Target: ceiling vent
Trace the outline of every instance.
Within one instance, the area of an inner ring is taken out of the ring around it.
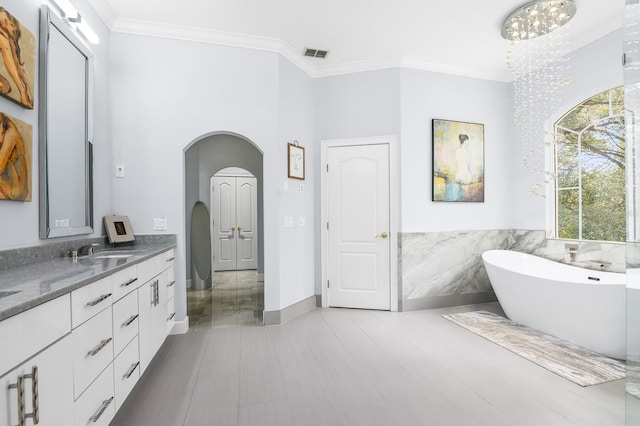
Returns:
[[[320,58],[322,59],[327,57],[328,51],[315,49],[305,48],[304,55],[304,56],[311,57]]]

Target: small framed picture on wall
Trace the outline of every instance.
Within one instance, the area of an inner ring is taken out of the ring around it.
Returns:
[[[294,179],[305,180],[305,149],[295,143],[288,143],[288,177]]]

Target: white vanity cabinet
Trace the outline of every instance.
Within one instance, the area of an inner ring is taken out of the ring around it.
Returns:
[[[0,351],[0,425],[29,425],[38,424],[46,426],[69,425],[73,423],[73,380],[71,332],[71,319],[70,296],[67,294],[0,322],[0,343],[2,347]]]
[[[112,316],[112,309],[109,307],[77,328],[72,331],[74,376],[74,398],[78,399],[81,395],[96,378],[113,360],[114,356],[113,347]]]
[[[170,250],[79,288],[67,294],[6,319],[0,322],[0,426],[67,426],[108,425],[131,391],[173,327],[175,311],[173,300],[175,279],[173,265],[174,250]]]
[[[170,295],[173,300],[173,290],[174,286],[169,279],[169,270],[173,270],[174,258],[171,250],[139,264],[139,280],[142,281],[143,277],[148,280],[138,289],[139,316],[140,373],[143,373],[162,344],[169,332],[167,324],[170,315],[168,301]],[[171,273],[171,280],[173,280],[173,273]]]
[[[107,426],[115,416],[116,411],[115,402],[113,374],[113,365],[109,363],[109,366],[101,373],[87,390],[82,395],[76,402],[74,408],[75,426],[81,426],[93,425],[96,426]]]
[[[0,385],[3,395],[0,399],[0,425],[25,425],[56,426],[73,424],[74,403],[73,398],[73,379],[72,350],[71,338],[67,335],[63,338],[10,372],[0,379]]]

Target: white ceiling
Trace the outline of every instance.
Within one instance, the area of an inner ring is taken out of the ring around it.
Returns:
[[[504,81],[511,79],[505,64],[505,54],[509,43],[500,37],[502,21],[515,9],[526,3],[515,0],[453,0],[443,1],[421,0],[121,0],[88,0],[110,28],[115,31],[180,38],[280,52],[309,74],[315,77],[367,70],[402,66]],[[577,12],[571,23],[572,47],[578,48],[622,26],[624,0],[575,0]],[[330,51],[326,59],[306,58],[301,55],[305,47]]]

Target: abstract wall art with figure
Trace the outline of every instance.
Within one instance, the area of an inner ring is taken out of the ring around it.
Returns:
[[[33,92],[35,72],[35,61],[36,43],[35,36],[4,8],[0,6],[0,52],[2,56],[0,63],[0,94],[29,109],[34,109],[34,99]]]
[[[0,112],[0,200],[32,201],[32,181],[31,170],[32,148],[32,126],[29,124]]]
[[[469,202],[484,202],[484,125],[480,124],[437,119],[433,119],[432,128],[433,148],[432,152],[433,166],[433,182],[432,201]]]

